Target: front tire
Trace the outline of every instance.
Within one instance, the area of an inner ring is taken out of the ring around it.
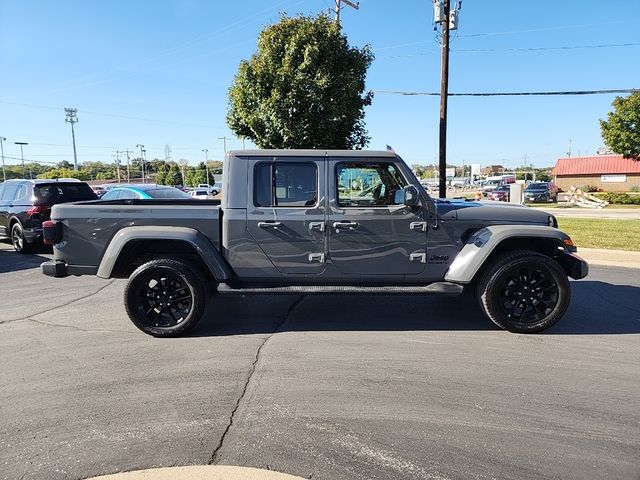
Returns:
[[[570,285],[566,274],[559,264],[549,257],[535,252],[527,251],[516,251],[507,254],[503,257],[496,260],[486,271],[479,282],[478,289],[478,297],[481,309],[490,320],[501,328],[517,333],[536,333],[551,327],[560,320],[568,307],[570,299]]]
[[[176,337],[184,334],[193,328],[199,321],[204,313],[207,297],[206,279],[196,268],[180,260],[166,258],[153,260],[142,265],[132,273],[125,288],[124,301],[127,314],[135,326],[145,333],[157,337]]]

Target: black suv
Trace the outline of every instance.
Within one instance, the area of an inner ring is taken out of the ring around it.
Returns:
[[[524,203],[547,202],[552,202],[556,203],[558,198],[558,187],[552,182],[535,182],[537,183],[532,183],[527,186],[524,191]]]
[[[35,243],[42,243],[42,223],[50,219],[51,207],[56,204],[77,201],[92,200],[99,199],[87,183],[75,180],[8,180],[0,185],[0,237],[9,237],[17,253],[27,253]]]

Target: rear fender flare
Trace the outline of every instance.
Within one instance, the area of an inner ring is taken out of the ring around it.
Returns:
[[[182,241],[192,246],[199,255],[217,281],[223,281],[229,279],[232,275],[231,269],[216,248],[205,235],[194,229],[186,227],[172,227],[137,226],[123,228],[116,233],[105,250],[96,275],[103,278],[110,278],[121,254],[129,242],[144,240],[165,240]]]
[[[468,240],[451,264],[445,275],[445,280],[450,282],[466,284],[471,282],[476,274],[480,270],[494,250],[505,240],[518,239],[551,239],[557,242],[558,246],[566,250],[565,240],[570,240],[569,236],[560,230],[552,227],[540,225],[496,225],[482,228],[474,233]]]

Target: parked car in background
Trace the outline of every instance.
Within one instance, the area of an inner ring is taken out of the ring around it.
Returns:
[[[157,199],[161,198],[184,199],[192,199],[190,195],[176,188],[169,186],[146,184],[139,185],[123,185],[111,189],[100,199],[105,201],[114,200],[139,199]]]
[[[212,185],[206,184],[199,184],[197,188],[199,190],[203,189],[207,190],[209,194],[214,196],[219,194],[222,190],[222,183],[218,182],[217,182]]]
[[[510,189],[510,185],[502,185],[495,188],[488,193],[487,196],[489,200],[502,201],[507,202],[509,201]]]
[[[552,182],[535,182],[537,183],[532,183],[527,186],[524,191],[524,199],[525,203],[548,202],[556,203],[558,200],[558,187]]]
[[[188,193],[192,198],[203,199],[209,199],[210,197],[209,193],[207,189],[201,189],[197,188],[195,189],[188,192]]]
[[[516,182],[516,176],[511,174],[506,175],[502,175],[489,177],[484,180],[483,181],[481,189],[484,194],[486,195],[491,191],[500,186],[504,185],[508,185]]]
[[[99,199],[98,197],[87,183],[73,179],[33,180],[17,179],[19,180],[8,180],[0,185],[0,237],[6,237],[10,238],[14,248],[18,253],[26,253],[36,244],[42,243],[42,223],[50,218],[51,206],[61,203]]]
[[[98,197],[102,197],[107,191],[106,189],[101,186],[96,186],[98,185],[94,186],[91,186],[91,188]]]

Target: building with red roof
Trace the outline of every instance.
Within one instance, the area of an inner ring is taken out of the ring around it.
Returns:
[[[621,155],[599,155],[587,157],[571,157],[558,159],[552,173],[554,174],[556,184],[563,190],[568,190],[572,186],[582,188],[586,186],[596,186],[600,191],[622,192],[631,191],[635,189],[640,189],[640,161],[625,158]]]

